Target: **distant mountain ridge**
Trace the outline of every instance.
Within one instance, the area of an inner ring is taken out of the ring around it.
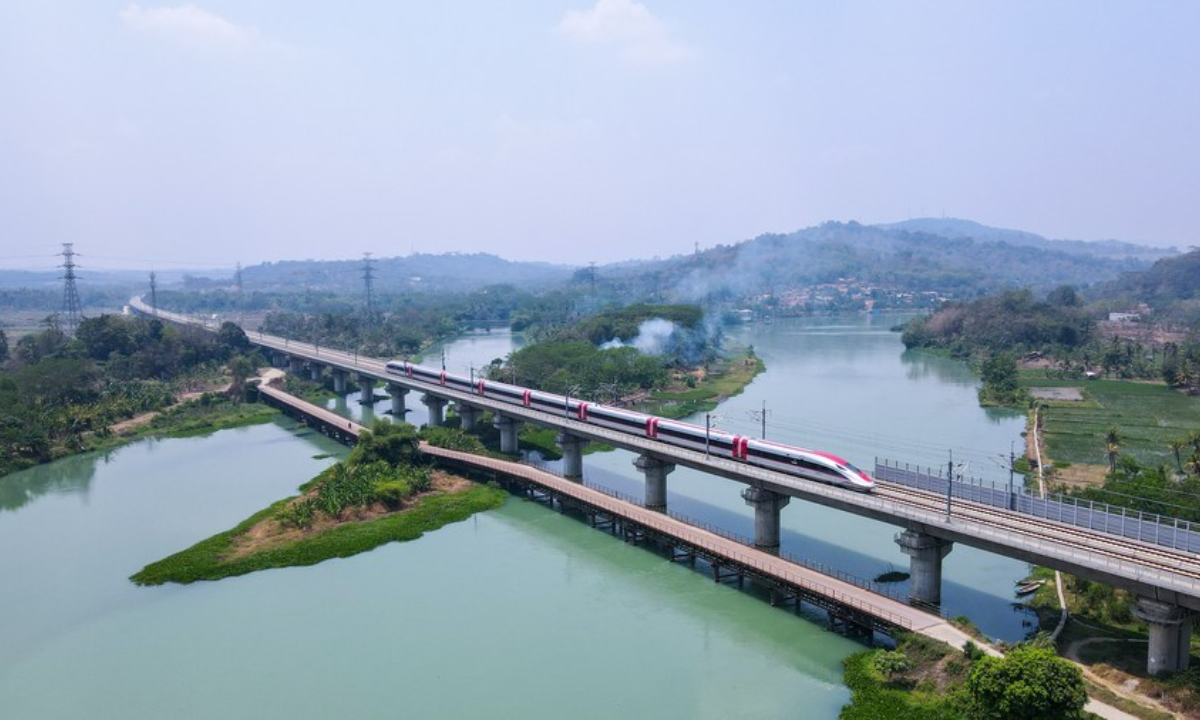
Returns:
[[[919,218],[895,223],[873,225],[880,228],[922,232],[949,238],[968,238],[984,242],[1006,242],[1012,245],[1033,247],[1115,259],[1128,258],[1137,258],[1150,261],[1178,253],[1175,249],[1139,245],[1117,240],[1088,241],[1060,239],[1052,240],[1030,232],[990,227],[974,221],[955,218]]]
[[[603,267],[605,273],[674,301],[750,298],[818,284],[833,284],[849,280],[864,285],[905,292],[936,292],[959,297],[972,297],[1008,288],[1029,287],[1040,293],[1063,284],[1083,288],[1116,279],[1121,273],[1146,269],[1157,258],[1175,254],[1174,249],[1148,248],[1110,241],[1099,243],[1048,240],[1031,233],[991,228],[966,220],[921,219],[886,225],[832,222],[786,234],[768,234],[733,245],[722,245],[691,255],[644,263],[621,263]]]
[[[662,260],[626,261],[599,266],[594,279],[588,269],[545,262],[517,262],[487,253],[415,254],[403,257],[376,257],[370,264],[375,289],[382,292],[425,291],[471,291],[488,285],[509,284],[535,289],[597,279],[617,284],[629,301],[650,298],[678,301],[733,300],[851,279],[860,284],[905,292],[936,292],[965,298],[1007,288],[1028,286],[1040,292],[1064,284],[1083,288],[1116,280],[1123,273],[1147,269],[1156,260],[1179,255],[1174,249],[1152,248],[1116,241],[1093,242],[1049,240],[1033,233],[988,227],[965,219],[923,218],[870,226],[852,222],[831,222],[785,234],[767,234],[748,240]],[[365,265],[361,258],[334,261],[286,260],[243,267],[242,279],[247,288],[275,290],[324,289],[337,292],[362,292]],[[227,269],[204,271],[161,270],[156,273],[160,288],[178,283],[193,289],[233,285],[234,271]],[[0,271],[0,287],[37,287],[48,291],[61,286],[61,272]],[[148,272],[88,270],[80,269],[81,285],[119,284],[148,288]]]

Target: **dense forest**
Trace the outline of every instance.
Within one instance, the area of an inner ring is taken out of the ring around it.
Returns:
[[[91,435],[103,437],[112,423],[170,404],[178,394],[232,375],[236,382],[252,373],[256,363],[247,357],[250,346],[242,330],[229,322],[216,333],[172,326],[153,319],[106,315],[82,320],[73,339],[56,327],[24,336],[11,347],[0,331],[0,475],[85,448]]]
[[[932,315],[915,318],[905,325],[902,336],[905,347],[937,349],[956,357],[982,362],[994,356],[1025,357],[1049,361],[1049,372],[1056,377],[1084,377],[1090,375],[1129,379],[1161,379],[1171,386],[1192,392],[1200,391],[1200,342],[1195,339],[1151,345],[1135,339],[1099,332],[1097,321],[1098,310],[1084,304],[1072,288],[1064,286],[1052,291],[1040,302],[1027,290],[1005,292],[968,302],[949,302]]]
[[[914,319],[905,325],[902,340],[907,348],[936,348],[945,350],[955,357],[968,357],[978,353],[991,354],[1002,352],[1048,352],[1055,348],[1075,348],[1090,342],[1096,337],[1094,320],[1082,305],[1078,296],[1072,288],[1065,286],[1053,290],[1045,300],[1038,301],[1030,290],[1013,290],[967,302],[949,302],[932,315]]]

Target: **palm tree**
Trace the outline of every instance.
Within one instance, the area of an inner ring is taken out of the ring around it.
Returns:
[[[1169,441],[1168,446],[1172,452],[1176,460],[1178,469],[1181,474],[1184,472],[1182,463],[1181,454],[1182,450],[1187,446],[1187,442],[1182,438],[1176,438]]]
[[[1119,429],[1115,426],[1111,426],[1107,432],[1105,438],[1105,450],[1107,455],[1111,473],[1115,472],[1116,466],[1116,461],[1120,454],[1121,437]]]

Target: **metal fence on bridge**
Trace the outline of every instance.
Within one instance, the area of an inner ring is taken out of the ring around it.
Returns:
[[[1189,552],[1200,552],[1200,526],[1190,521],[1113,506],[1108,504],[1061,495],[1051,495],[1043,498],[1023,487],[999,484],[965,476],[957,476],[949,484],[949,497],[1002,508],[1091,530]],[[875,477],[880,480],[941,494],[946,497],[948,490],[947,478],[941,471],[876,459]]]

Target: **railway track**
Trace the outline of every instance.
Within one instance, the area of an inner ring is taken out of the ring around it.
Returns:
[[[1153,567],[1161,571],[1200,581],[1200,556],[1164,547],[1085,529],[1030,515],[1018,514],[989,506],[957,499],[952,506],[954,517],[1047,542],[1064,544],[1086,552],[1102,555],[1119,562]],[[945,512],[945,495],[897,485],[878,483],[874,494],[897,504],[926,511]]]

